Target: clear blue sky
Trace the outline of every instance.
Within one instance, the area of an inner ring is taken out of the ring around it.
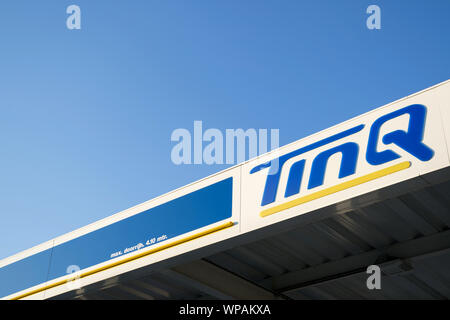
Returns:
[[[119,0],[111,1],[99,0],[45,1],[3,0],[0,5],[0,144],[1,148],[0,167],[0,259],[115,213],[223,169],[225,165],[175,166],[170,159],[172,131],[178,127],[192,130],[193,120],[202,120],[205,128],[280,128],[280,145],[288,143],[450,78],[450,0],[370,0],[313,1],[291,0],[201,0],[191,1]],[[71,4],[80,5],[82,13],[82,30],[66,29],[66,7]],[[371,4],[379,5],[382,13],[381,30],[367,30],[365,9]]]

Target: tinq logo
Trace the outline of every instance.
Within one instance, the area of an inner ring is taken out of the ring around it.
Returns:
[[[288,153],[251,169],[250,175],[269,167],[261,203],[262,208],[275,202],[280,181],[283,170],[289,170],[284,198],[290,197],[299,194],[302,180],[307,162],[311,161],[309,179],[306,190],[312,190],[323,185],[326,168],[329,158],[337,153],[341,154],[341,160],[338,179],[342,179],[356,174],[359,155],[359,144],[355,142],[346,142],[321,152],[313,158],[307,156],[303,159],[294,162],[290,161],[290,165],[285,165],[290,159],[331,143],[359,133],[364,129],[364,123]],[[426,106],[418,104],[414,104],[382,116],[375,120],[371,125],[366,148],[365,161],[372,166],[378,166],[392,161],[402,157],[391,148],[383,151],[378,151],[377,147],[380,140],[386,145],[395,145],[421,161],[428,161],[433,157],[434,151],[423,143],[426,113]],[[316,192],[311,192],[304,196],[261,211],[259,216],[264,217],[293,207],[364,183],[410,167],[411,163],[407,160],[391,166],[321,190]],[[409,115],[408,130],[395,130],[384,134],[380,137],[381,128],[384,123],[405,115]]]

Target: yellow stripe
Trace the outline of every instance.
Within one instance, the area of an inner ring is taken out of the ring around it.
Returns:
[[[161,246],[148,251],[143,252],[134,256],[129,257],[125,259],[108,264],[98,268],[83,273],[76,277],[71,278],[62,280],[34,290],[27,292],[15,297],[11,298],[11,300],[18,300],[23,298],[43,291],[66,283],[72,281],[100,272],[105,270],[140,258],[175,246],[184,243],[204,236],[230,227],[235,224],[231,221],[215,227],[193,235],[178,240]]]
[[[261,217],[265,217],[279,212],[299,205],[310,201],[315,200],[334,193],[353,187],[384,176],[403,170],[410,167],[411,163],[408,161],[406,161],[389,167],[354,179],[325,189],[290,201],[268,209],[261,211],[260,214]]]

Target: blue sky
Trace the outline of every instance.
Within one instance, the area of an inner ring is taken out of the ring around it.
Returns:
[[[0,259],[115,213],[223,169],[227,165],[174,165],[170,159],[172,131],[178,128],[193,129],[193,120],[202,120],[204,128],[280,128],[280,144],[283,145],[450,78],[450,18],[450,0],[421,1],[347,0],[338,1],[264,0],[198,0],[194,1],[114,0],[30,1],[16,0],[0,2],[0,147],[0,212],[2,219],[0,237]],[[80,6],[82,14],[82,30],[67,30],[66,25],[66,7],[72,4]],[[373,3],[381,8],[381,30],[367,30],[365,9]]]

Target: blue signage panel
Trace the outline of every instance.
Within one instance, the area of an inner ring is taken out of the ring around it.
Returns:
[[[0,298],[38,284],[46,282],[47,277],[50,264],[51,253],[51,249],[48,249],[13,263],[0,268]]]
[[[232,217],[232,177],[224,180],[119,221],[29,257],[6,266],[0,269],[0,296],[5,296],[19,291],[65,275],[69,272],[73,272],[73,265],[81,270],[98,264],[162,242],[183,234]]]

